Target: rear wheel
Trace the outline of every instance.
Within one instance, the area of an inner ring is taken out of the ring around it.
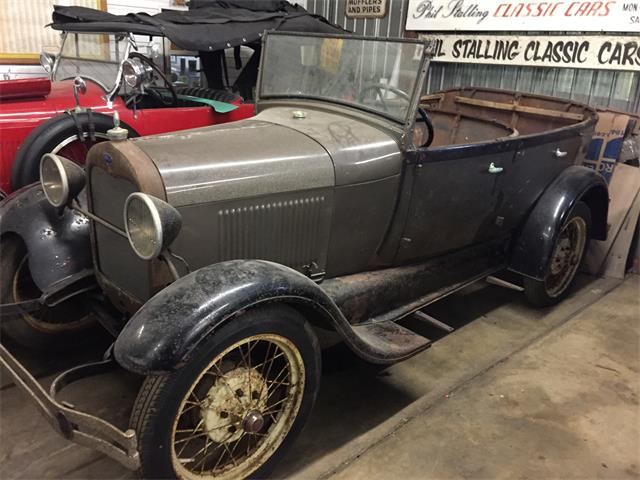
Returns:
[[[542,307],[556,304],[568,295],[577,271],[584,257],[590,236],[591,222],[591,214],[587,205],[582,202],[578,202],[569,217],[563,225],[551,255],[544,280],[541,281],[529,278],[524,279],[525,294],[528,301],[534,305]]]
[[[135,402],[131,425],[137,432],[142,465],[142,474],[145,478],[220,479],[263,477],[268,474],[302,428],[314,404],[319,385],[320,367],[319,344],[311,328],[299,313],[287,306],[270,306],[250,311],[228,323],[204,340],[184,366],[171,375],[147,377]]]
[[[37,311],[25,313],[2,319],[0,323],[2,333],[21,345],[26,347],[44,350],[59,350],[80,345],[84,336],[96,327],[96,323],[91,315],[83,298],[76,297],[51,308],[44,307]],[[8,236],[0,239],[0,303],[15,303],[40,297],[41,293],[31,277],[28,261],[27,251],[21,239],[16,236]]]

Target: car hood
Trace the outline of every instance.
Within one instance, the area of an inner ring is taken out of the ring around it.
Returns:
[[[295,118],[291,107],[271,107],[251,119],[174,133],[133,139],[134,144],[146,153],[156,165],[164,182],[168,201],[176,206],[249,197],[253,196],[369,182],[399,174],[402,167],[402,156],[396,141],[387,133],[364,122],[346,116],[315,109],[305,110],[303,119]]]
[[[200,128],[176,133],[137,138],[130,141],[145,153],[156,165],[164,183],[168,202],[176,207],[280,193],[330,187],[335,186],[335,175],[332,161],[328,153],[318,142],[306,135],[291,128],[260,120],[249,119],[231,123]]]

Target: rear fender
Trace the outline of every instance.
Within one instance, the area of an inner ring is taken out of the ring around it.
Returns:
[[[601,175],[593,170],[582,166],[571,166],[559,174],[548,187],[534,206],[516,240],[510,258],[509,269],[525,276],[540,280],[544,279],[548,263],[561,228],[578,201],[584,201],[590,209],[592,218],[591,238],[604,241],[607,235],[608,195],[607,184]]]
[[[129,321],[116,340],[114,350],[116,360],[126,369],[139,374],[165,374],[178,369],[188,361],[191,352],[210,334],[226,321],[245,310],[266,302],[282,302],[300,310],[310,322],[339,331],[345,340],[357,353],[366,356],[363,347],[353,335],[349,324],[333,301],[313,281],[296,271],[282,265],[262,260],[233,260],[208,266],[179,279],[150,299]]]
[[[64,209],[61,214],[48,202],[39,183],[17,190],[0,203],[0,236],[16,234],[24,241],[29,257],[29,266],[32,278],[40,290],[44,291],[52,284],[62,279],[87,269],[92,269],[92,261],[89,236],[89,222],[84,216],[70,209]],[[83,191],[79,199],[81,203],[85,204]]]

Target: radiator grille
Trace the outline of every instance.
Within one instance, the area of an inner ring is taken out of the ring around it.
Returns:
[[[105,227],[94,222],[96,257],[99,271],[113,284],[133,295],[140,300],[144,300],[150,296],[149,287],[150,283],[148,263],[136,256],[129,244],[128,239],[109,230]],[[139,190],[131,180],[113,176],[100,168],[92,168],[90,176],[93,214],[119,228],[124,230],[124,217],[123,213],[125,201],[129,194]]]
[[[218,241],[218,256],[221,260],[240,259],[266,259],[299,269],[321,263],[317,253],[322,251],[322,213],[326,203],[324,195],[304,198],[262,203],[234,208],[226,208],[218,211],[219,220]]]

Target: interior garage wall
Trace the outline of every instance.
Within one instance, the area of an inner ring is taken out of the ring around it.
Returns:
[[[172,0],[107,0],[107,12],[115,14],[124,14],[132,12],[145,12],[151,14],[159,13],[162,8],[179,8],[172,5]],[[26,78],[31,77],[46,76],[46,73],[40,65],[17,65],[5,64],[0,66],[0,79]],[[62,0],[55,3],[66,5],[74,5],[73,0]],[[50,18],[50,12],[47,17]]]
[[[432,63],[427,78],[427,92],[462,86],[479,86],[510,89],[574,99],[581,102],[625,111],[640,112],[640,72],[616,71],[582,69],[473,64]],[[406,19],[407,0],[388,0],[388,14],[383,19],[350,19],[345,16],[346,0],[307,0],[307,9],[323,16],[346,29],[362,35],[396,37],[405,35],[404,27]],[[523,32],[494,32],[508,34],[523,35]],[[571,35],[580,35],[575,32],[565,32]],[[535,32],[537,36],[546,32]],[[438,32],[427,32],[433,34]]]

